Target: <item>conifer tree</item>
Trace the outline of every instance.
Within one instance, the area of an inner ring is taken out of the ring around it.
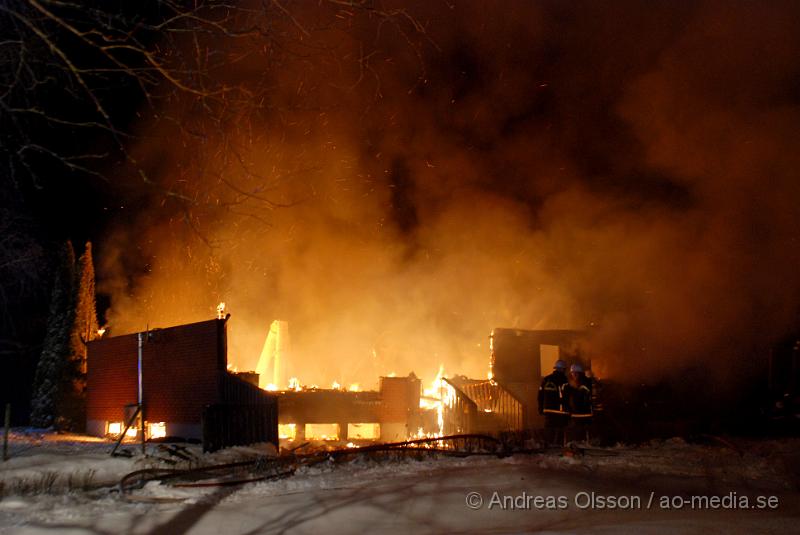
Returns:
[[[69,349],[62,372],[60,394],[56,412],[56,425],[59,429],[80,431],[85,427],[85,399],[87,364],[87,343],[97,337],[98,324],[96,310],[95,279],[91,243],[87,241],[84,252],[79,259],[75,288],[74,312],[69,341]]]
[[[90,242],[76,265],[72,245],[68,241],[60,251],[54,281],[47,331],[36,373],[32,401],[31,424],[38,427],[56,427],[63,430],[82,430],[85,424],[85,397],[87,362],[87,343],[97,337],[98,323],[97,324],[94,270]]]
[[[78,293],[76,307],[75,326],[72,333],[75,338],[73,343],[74,355],[79,358],[80,363],[79,367],[82,374],[86,373],[87,342],[97,338],[97,333],[99,328],[96,310],[95,275],[92,254],[92,244],[88,241],[85,246],[85,250],[78,263],[78,269],[79,279],[77,289]]]
[[[47,328],[35,376],[31,406],[31,425],[38,427],[51,427],[55,422],[61,379],[66,358],[70,350],[70,333],[74,323],[75,305],[75,260],[73,248],[69,241],[62,245],[57,255],[52,287]]]

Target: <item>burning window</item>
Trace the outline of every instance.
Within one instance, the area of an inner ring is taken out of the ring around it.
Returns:
[[[107,422],[107,434],[112,435],[117,435],[121,434],[122,430],[122,422]]]
[[[158,438],[162,438],[166,437],[166,427],[165,422],[154,422],[147,424],[148,431],[148,435],[150,439]]]
[[[334,423],[314,424],[309,423],[305,425],[305,437],[310,440],[338,440],[339,438],[340,430],[339,425]]]
[[[107,435],[118,437],[122,432],[124,428],[123,422],[107,422],[106,428],[107,432]],[[136,427],[131,426],[127,431],[126,436],[131,437],[136,437],[138,432]]]
[[[294,423],[290,423],[288,424],[279,424],[278,427],[279,439],[284,440],[288,440],[290,441],[295,440],[297,433],[297,425]]]
[[[349,423],[347,429],[347,438],[353,440],[376,440],[380,438],[380,423]]]

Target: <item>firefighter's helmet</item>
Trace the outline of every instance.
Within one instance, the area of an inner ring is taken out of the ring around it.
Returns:
[[[556,370],[560,370],[562,371],[566,369],[566,363],[563,359],[558,359],[554,364],[553,368]]]
[[[584,371],[582,366],[580,364],[576,363],[570,366],[570,371],[574,373],[581,373]]]

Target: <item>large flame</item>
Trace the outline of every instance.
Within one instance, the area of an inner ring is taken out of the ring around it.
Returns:
[[[259,374],[259,387],[265,388],[269,385],[280,385],[285,384],[289,347],[288,322],[275,320],[271,324],[263,346],[261,354],[255,371]]]
[[[446,392],[444,380],[444,365],[440,364],[436,377],[431,382],[428,387],[423,388],[423,394],[420,398],[420,408],[424,410],[436,410],[437,414],[437,419],[438,433],[433,434],[429,433],[426,434],[420,429],[417,434],[417,438],[443,436],[444,421],[444,417],[443,413],[444,409],[443,402]]]

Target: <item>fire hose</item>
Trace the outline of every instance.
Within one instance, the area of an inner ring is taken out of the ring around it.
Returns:
[[[126,475],[120,480],[119,489],[123,496],[151,481],[181,481],[171,484],[175,487],[188,488],[233,486],[262,481],[281,479],[292,476],[300,466],[311,466],[319,463],[344,457],[383,452],[394,452],[420,454],[427,453],[461,457],[476,455],[504,456],[510,453],[500,440],[491,436],[476,434],[463,434],[370,445],[361,447],[352,447],[307,453],[295,453],[301,446],[284,455],[276,457],[261,457],[243,461],[183,469],[152,468],[137,470]],[[241,477],[220,479],[219,473],[223,476],[234,474],[241,471],[248,471]],[[465,447],[458,449],[454,446],[461,441]],[[454,444],[452,448],[443,447],[449,443]]]

